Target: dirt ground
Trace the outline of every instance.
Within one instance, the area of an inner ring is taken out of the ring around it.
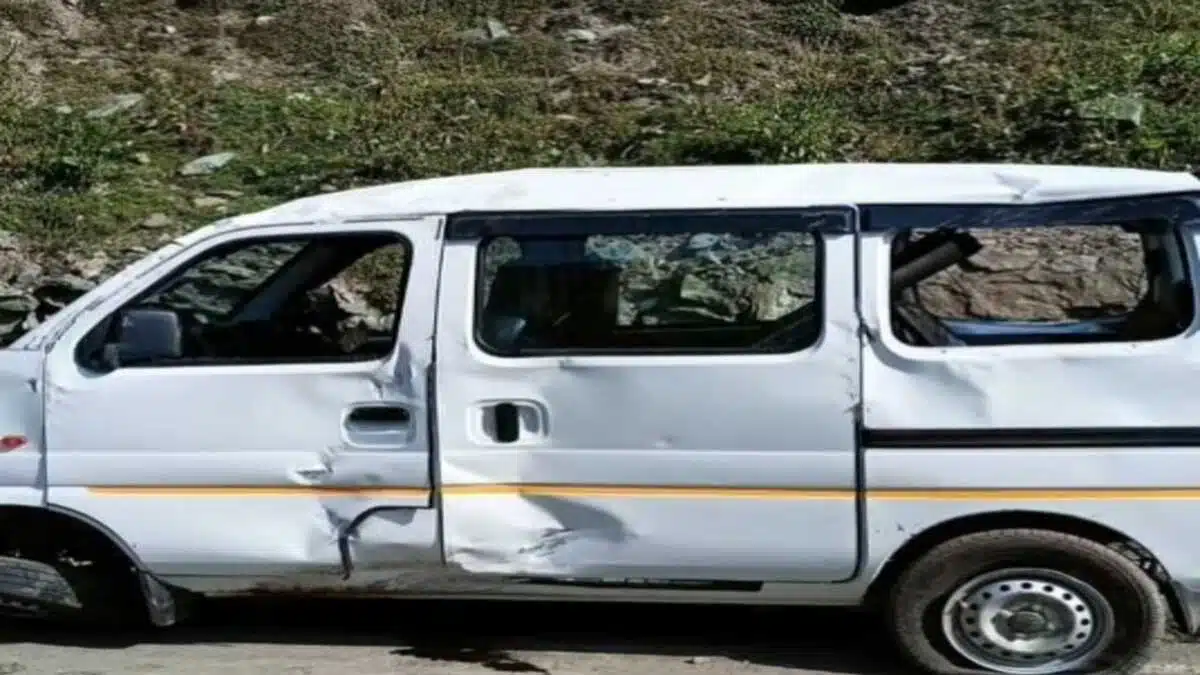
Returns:
[[[905,675],[911,671],[899,664],[871,618],[840,611],[737,608],[686,608],[636,605],[565,605],[453,602],[371,601],[221,601],[202,610],[186,625],[159,632],[119,636],[60,631],[23,624],[6,624],[0,631],[0,675],[104,675],[152,673],[202,675],[486,675],[499,672],[553,675],[680,675],[751,675],[773,673],[796,675]],[[1146,671],[1147,675],[1200,674],[1200,647],[1172,639],[1163,645],[1162,657]]]

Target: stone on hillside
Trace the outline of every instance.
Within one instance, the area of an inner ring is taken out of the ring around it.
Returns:
[[[87,118],[97,119],[106,118],[131,109],[142,103],[145,97],[142,94],[134,93],[113,96],[103,104],[87,113]]]
[[[485,23],[488,38],[493,41],[507,39],[513,37],[511,30],[502,22],[493,18],[488,18]]]
[[[148,229],[160,229],[168,227],[174,224],[174,220],[165,214],[160,213],[156,213],[150,215],[141,222],[141,227]]]
[[[1081,103],[1078,111],[1080,116],[1085,119],[1091,119],[1121,122],[1137,127],[1142,125],[1145,104],[1140,95],[1122,95],[1111,94]]]
[[[179,173],[184,176],[197,176],[211,174],[216,172],[223,168],[231,162],[237,157],[237,153],[231,152],[222,152],[199,158],[189,162],[180,168]]]

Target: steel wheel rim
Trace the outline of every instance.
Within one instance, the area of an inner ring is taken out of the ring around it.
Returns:
[[[942,612],[942,634],[959,655],[977,665],[1005,675],[1048,675],[1076,670],[1092,662],[1113,640],[1115,619],[1111,604],[1093,586],[1073,576],[1055,570],[1031,568],[1007,568],[977,576],[960,585],[949,597]]]

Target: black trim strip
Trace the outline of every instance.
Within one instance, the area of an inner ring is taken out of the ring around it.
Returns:
[[[509,579],[513,582],[538,586],[559,586],[600,589],[714,592],[760,592],[764,584],[759,581],[691,580],[657,579],[609,579],[573,578],[520,577]]]
[[[1200,207],[1196,200],[1200,192],[1177,193],[1026,204],[1018,202],[1003,205],[989,204],[866,204],[862,206],[861,228],[863,232],[911,229],[915,227],[940,228],[1035,228],[1050,225],[1107,225],[1145,221],[1164,221],[1171,225],[1200,217]]]
[[[683,234],[699,232],[742,232],[805,231],[830,234],[849,233],[854,231],[854,210],[849,207],[828,206],[808,208],[596,211],[462,212],[450,215],[447,220],[446,239],[454,240],[507,236],[539,236],[543,237],[596,235]]]
[[[1010,448],[1111,448],[1134,447],[1200,447],[1200,427],[1149,427],[1143,428],[1037,429],[923,429],[863,430],[862,445],[867,449],[898,449]]]

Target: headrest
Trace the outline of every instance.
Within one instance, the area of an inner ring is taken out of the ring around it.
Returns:
[[[605,263],[590,263],[527,264],[517,261],[503,265],[498,269],[487,301],[486,312],[490,315],[504,315],[553,320],[570,310],[577,308],[594,315],[611,315],[615,321],[619,290],[619,268]]]

